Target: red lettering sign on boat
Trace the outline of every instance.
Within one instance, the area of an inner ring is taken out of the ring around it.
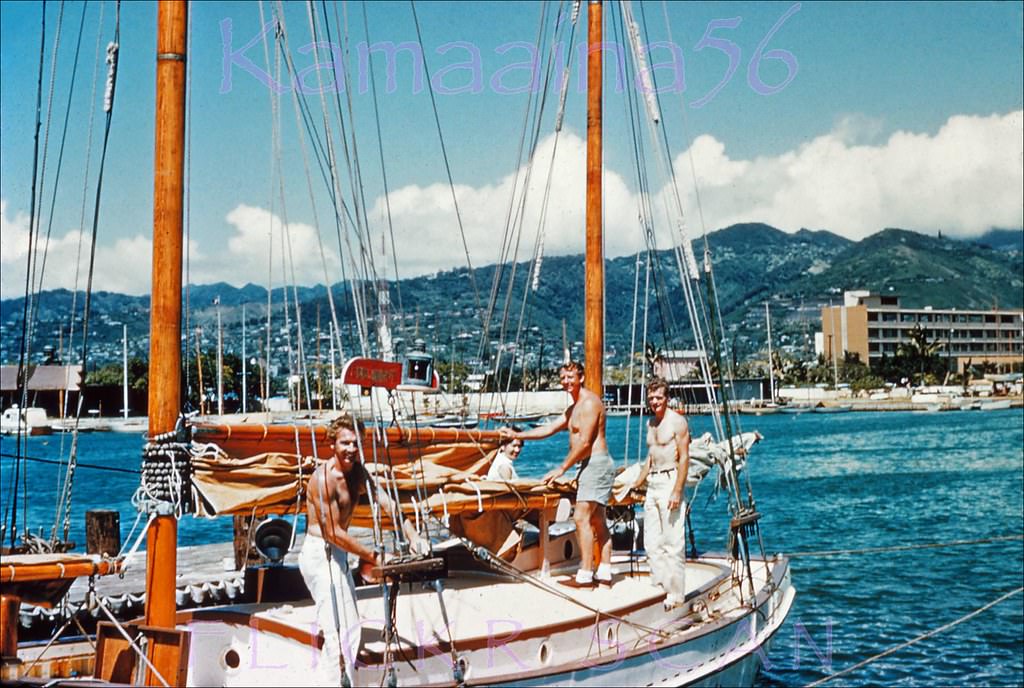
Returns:
[[[342,372],[342,379],[345,384],[358,385],[365,387],[381,387],[392,390],[398,387],[402,381],[402,364],[398,362],[392,362],[366,358],[353,358],[347,362]]]

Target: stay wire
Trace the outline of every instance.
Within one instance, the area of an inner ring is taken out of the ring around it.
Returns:
[[[365,243],[360,240],[361,254],[365,263],[364,269],[375,285],[379,285],[380,277],[374,256],[373,246],[364,187],[362,167],[359,156],[356,120],[353,104],[353,89],[349,87],[351,82],[348,70],[351,60],[345,60],[346,96],[345,102],[349,121],[348,131],[351,142],[351,160],[348,151],[348,140],[345,136],[344,118],[342,114],[340,94],[335,90],[336,107],[346,154],[346,160],[353,186],[352,195],[355,208],[357,221],[361,220]],[[349,54],[348,5],[344,6],[345,26],[344,24],[343,42],[345,54]],[[378,293],[378,314],[386,322],[389,314],[388,304],[380,302]],[[341,35],[342,28],[338,13],[338,7],[335,3],[334,8],[335,22]],[[330,24],[326,16],[326,6],[323,7],[328,40],[331,41]]]
[[[992,543],[1019,540],[1024,540],[1024,534],[1014,534],[1016,535],[996,536],[985,538],[935,543],[923,543],[877,547],[831,550],[785,553],[788,558],[815,557],[822,557],[879,553],[950,547]]]
[[[54,212],[62,169],[72,102],[75,90],[82,40],[84,33],[84,22],[88,5],[87,1],[83,3],[67,97],[54,182],[47,221],[46,239],[43,243],[42,254],[42,262],[36,287],[36,291],[42,291],[49,245],[53,224]],[[35,300],[33,310],[32,323],[37,319],[39,300]],[[56,64],[56,50],[55,48],[54,65]],[[51,82],[51,91],[55,88]]]
[[[660,141],[667,155],[658,157],[664,176],[671,182],[669,186],[675,210],[671,210],[668,195],[662,194],[666,217],[671,221],[673,215],[678,218],[678,242],[673,238],[674,251],[694,335],[694,346],[701,354],[701,369],[702,377],[709,399],[714,399],[715,393],[704,332],[711,333],[709,314],[711,308],[704,298],[703,291],[693,288],[699,277],[699,269],[695,263],[688,266],[680,255],[680,251],[690,257],[694,251],[685,231],[685,217],[675,175],[675,168],[668,154],[669,148],[666,126],[663,117],[659,123],[649,123],[653,143]],[[712,407],[712,417],[718,436],[722,438],[725,434],[717,406]],[[644,34],[650,44],[644,4],[640,4],[640,13]],[[654,84],[654,96],[660,110],[664,112],[658,92],[656,72],[652,72],[651,77]],[[671,30],[666,12],[665,20],[671,42]]]
[[[667,350],[677,328],[672,309],[668,307],[669,300],[657,254],[657,241],[653,229],[653,213],[650,207],[650,182],[648,177],[645,151],[642,138],[639,133],[637,124],[641,116],[639,100],[633,88],[625,89],[627,96],[624,103],[626,118],[630,127],[634,164],[639,193],[638,217],[643,231],[654,282],[657,311],[660,322],[661,345],[663,350]],[[620,14],[621,22],[612,22],[618,44],[623,45],[626,40],[620,33],[625,19]],[[625,60],[626,83],[632,82],[630,68],[632,64]]]
[[[426,58],[420,25],[416,11],[415,0],[410,0],[410,4],[417,35],[421,55],[423,55],[423,64],[427,77],[429,94],[436,126],[455,213],[461,239],[467,263],[469,278],[474,295],[476,308],[481,309],[481,301],[467,242],[463,223],[459,207],[446,146],[444,140],[429,68]]]
[[[333,132],[331,128],[328,104],[324,94],[328,88],[323,84],[321,70],[316,70],[324,134],[323,140],[327,157],[326,170],[330,180],[327,189],[330,198],[338,246],[339,263],[343,265],[345,257],[341,240],[342,220],[338,207],[339,201],[352,223],[353,218],[346,205],[338,176]],[[340,327],[325,250],[315,203],[312,181],[308,172],[308,156],[302,143],[303,158],[307,168],[307,184],[314,216],[317,243],[332,323],[337,331]],[[358,181],[353,172],[353,167],[348,148],[345,124],[338,93],[339,84],[335,84],[335,105],[345,159],[349,171],[350,183],[355,188]],[[360,219],[363,215],[358,198],[353,191],[352,204],[356,234],[360,239],[359,244],[364,274],[366,271],[366,253],[360,233]],[[316,8],[314,2],[307,2],[307,9],[310,31],[314,46],[320,46]],[[325,25],[328,45],[334,46],[330,30],[330,23],[325,6],[322,1],[322,20]],[[359,266],[354,259],[355,254],[346,234],[345,241],[354,270],[358,271]],[[344,348],[339,337],[336,343],[344,357]],[[323,168],[323,163],[318,160],[318,164]],[[372,272],[372,261],[369,272]]]
[[[41,33],[37,82],[32,172],[30,192],[30,209],[28,239],[28,263],[26,267],[21,336],[19,346],[17,379],[21,390],[21,408],[26,408],[28,397],[27,337],[30,307],[33,246],[36,232],[36,201],[39,164],[39,134],[41,127],[41,116],[42,88],[45,54],[46,18],[46,7],[44,2],[41,7]],[[18,493],[19,481],[23,481],[23,516],[27,524],[27,466],[23,469],[21,460],[15,462],[15,470],[12,472],[9,507],[5,503],[4,516],[4,526],[8,523],[8,513],[10,513],[10,547],[14,548],[17,525]],[[16,438],[16,452],[19,457],[22,453],[23,433],[19,431]],[[18,421],[20,430],[21,417],[19,412]]]
[[[914,644],[950,629],[975,617],[1009,598],[1024,592],[1024,587],[1019,587],[1002,595],[979,608],[948,623],[919,635],[909,640],[889,648],[849,667],[808,684],[806,688],[814,688],[837,678],[844,676],[887,656],[891,655]]]
[[[556,72],[556,45],[566,22],[561,20],[564,16],[564,3],[560,3],[556,12],[556,19],[559,29],[552,35],[544,82],[534,118],[535,124],[529,148],[529,164],[523,181],[521,195],[516,211],[516,255],[526,216],[526,206],[533,170],[533,164],[539,144],[543,117],[547,102],[548,87]],[[556,130],[546,175],[531,260],[533,267],[523,280],[523,290],[515,341],[517,351],[522,340],[525,325],[533,316],[527,317],[527,308],[530,303],[530,297],[541,257],[554,172],[554,165],[560,138],[560,130]],[[514,269],[509,281],[502,327],[503,334],[508,321],[515,273]],[[576,25],[569,22],[569,45],[574,39]],[[510,374],[506,391],[510,390],[511,378]],[[539,33],[538,43],[545,34]],[[522,377],[525,381],[525,363]],[[543,9],[541,17],[543,27]],[[543,361],[538,361],[539,367]]]
[[[533,173],[533,165],[540,139],[544,114],[547,102],[548,86],[555,71],[554,54],[555,35],[551,42],[552,48],[548,54],[547,67],[543,86],[540,90],[541,96],[536,102],[535,123],[531,135],[527,168],[523,176],[522,189],[519,202],[515,202],[515,190],[507,217],[506,232],[510,240],[507,248],[511,252],[512,266],[507,283],[499,341],[504,342],[513,304],[515,281],[518,270],[517,259],[525,221],[527,196]],[[515,337],[515,352],[520,350],[526,318],[526,309],[531,293],[531,282],[532,270],[522,278],[522,292]],[[546,34],[543,9],[542,7],[537,39],[538,45],[546,43]],[[513,355],[506,384],[506,395],[510,391],[516,355]],[[553,177],[550,171],[544,185],[546,192],[550,190]],[[523,139],[525,136],[528,122],[524,121]],[[501,258],[503,264],[507,258],[507,254]],[[560,4],[558,16],[560,16],[562,7]],[[516,212],[512,217],[513,206]],[[514,244],[510,239],[514,236]],[[528,104],[527,116],[530,108]]]
[[[51,58],[45,121],[39,180],[39,191],[40,203],[45,195],[45,190],[50,131],[53,118],[53,107],[57,76],[57,67],[62,34],[65,3],[61,0],[59,8]],[[41,260],[45,263],[45,254],[48,247],[46,242],[42,242],[37,235],[35,254],[31,263],[33,292],[41,291],[42,276],[36,279],[37,267]],[[37,299],[33,299],[32,313],[28,322],[29,327],[28,344],[30,353],[33,344],[35,315],[38,307]],[[41,207],[33,210],[41,211]]]
[[[381,131],[381,122],[379,105],[373,66],[372,50],[368,50],[368,65],[370,73],[370,82],[377,140],[378,155],[381,171],[387,223],[391,246],[392,257],[395,274],[395,286],[399,312],[404,314],[404,308],[401,290],[400,274],[398,265],[391,206],[389,185],[383,152],[383,139]],[[365,0],[362,3],[363,10],[364,32],[367,46],[372,45],[368,28],[367,7]]]
[[[108,80],[109,107],[105,105],[106,112],[103,138],[100,155],[96,188],[94,199],[90,246],[89,265],[87,273],[85,300],[83,307],[83,314],[81,360],[83,367],[88,360],[89,318],[90,313],[100,212],[100,205],[105,167],[105,161],[110,139],[116,81],[116,55],[120,40],[120,5],[118,1],[116,8],[113,50],[108,45],[108,61],[112,65]],[[79,400],[84,395],[80,391]]]
[[[110,466],[106,466],[95,464],[87,464],[76,460],[76,468],[86,468],[113,472],[135,474],[141,474],[141,470]],[[50,459],[25,455],[21,455],[21,460],[45,464],[64,466],[65,462],[61,459]],[[6,452],[0,452],[0,457],[11,458],[17,458],[17,454]]]
[[[84,227],[88,200],[88,191],[91,166],[95,116],[96,86],[98,82],[100,48],[103,31],[103,26],[105,11],[105,3],[100,4],[95,47],[92,86],[88,107],[89,119],[87,130],[85,155],[84,174],[78,224],[79,228]],[[74,347],[75,326],[81,266],[81,257],[84,233],[79,230],[76,245],[76,251],[74,277],[69,323],[68,351],[72,351]],[[64,399],[65,409],[67,408],[68,392],[65,391]]]
[[[34,288],[41,293],[44,282],[45,270],[49,244],[52,231],[54,212],[61,173],[71,106],[73,98],[82,40],[84,33],[84,21],[89,2],[83,4],[74,57],[71,77],[68,92],[57,164],[57,170],[48,214],[46,239],[43,244],[42,259],[38,282]],[[60,505],[62,501],[58,500],[53,526],[51,532],[51,541],[55,539],[57,525],[60,519]],[[39,300],[35,299],[33,303],[33,312],[30,318],[30,322],[35,323],[38,317]],[[56,51],[55,47],[54,58],[54,68],[51,79],[51,95],[54,88],[55,77]],[[57,490],[59,494],[66,488],[61,483],[60,473],[57,472]],[[94,89],[96,75],[94,70]]]

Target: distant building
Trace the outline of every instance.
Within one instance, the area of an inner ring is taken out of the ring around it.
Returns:
[[[68,401],[76,400],[80,389],[82,370],[82,365],[36,365],[29,367],[27,381],[27,406],[37,406],[45,408],[50,416],[63,416],[66,392],[72,394]],[[0,366],[0,403],[5,408],[15,404],[21,404],[21,392],[19,388],[18,366]]]
[[[671,350],[663,352],[659,358],[653,362],[653,374],[671,382],[679,381],[692,378],[699,372],[700,354],[697,350]]]
[[[1024,310],[975,310],[937,309],[931,306],[911,309],[902,307],[898,296],[874,294],[863,290],[845,292],[843,306],[830,306],[822,308],[822,328],[820,340],[816,338],[817,352],[830,361],[842,358],[844,352],[858,353],[861,361],[871,366],[878,363],[882,356],[893,357],[900,346],[910,341],[910,332],[917,326],[921,327],[928,341],[939,345],[938,355],[949,360],[949,369],[962,372],[969,360],[973,365],[989,362],[995,365],[1000,373],[1024,371]]]

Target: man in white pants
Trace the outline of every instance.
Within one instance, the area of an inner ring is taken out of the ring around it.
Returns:
[[[320,659],[320,678],[323,685],[342,686],[341,661],[342,657],[348,685],[355,685],[354,666],[361,640],[361,626],[355,603],[355,587],[348,563],[348,553],[352,553],[376,567],[382,564],[375,552],[348,533],[354,509],[366,488],[367,474],[362,464],[357,433],[361,433],[361,424],[344,414],[329,425],[328,436],[332,440],[333,456],[318,467],[310,477],[307,490],[307,532],[298,561],[301,573],[315,603],[318,623],[325,637]]]
[[[689,463],[690,434],[686,417],[668,408],[668,383],[660,378],[654,378],[647,384],[647,400],[652,416],[649,421],[647,434],[648,456],[634,487],[641,487],[646,479],[647,484],[644,508],[644,539],[652,580],[666,591],[665,607],[669,608],[682,604],[685,596],[685,505],[684,492]]]

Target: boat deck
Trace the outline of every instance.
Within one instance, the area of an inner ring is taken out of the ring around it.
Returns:
[[[446,644],[447,636],[425,638],[415,629],[448,629],[460,648],[486,647],[497,636],[510,634],[520,638],[530,635],[546,635],[561,629],[592,624],[596,615],[625,616],[638,610],[656,606],[660,609],[666,594],[651,581],[645,570],[630,573],[628,562],[619,562],[612,585],[578,589],[560,583],[572,578],[572,570],[564,570],[546,578],[530,576],[531,586],[507,577],[475,572],[459,572],[442,581],[443,613],[435,590],[422,584],[403,585],[398,598],[395,620],[402,646],[413,652]],[[249,617],[248,624],[313,644],[320,642],[309,633],[316,625],[315,609],[310,601],[297,604],[273,605],[243,604],[197,610],[186,615],[197,621],[237,621]],[[363,626],[363,646],[371,658],[384,651],[383,632],[384,605],[377,586],[365,586],[357,591],[360,618],[369,620]],[[686,588],[688,597],[705,590],[729,573],[725,566],[692,560],[686,566]],[[518,621],[526,608],[531,610],[529,628],[524,628]]]

